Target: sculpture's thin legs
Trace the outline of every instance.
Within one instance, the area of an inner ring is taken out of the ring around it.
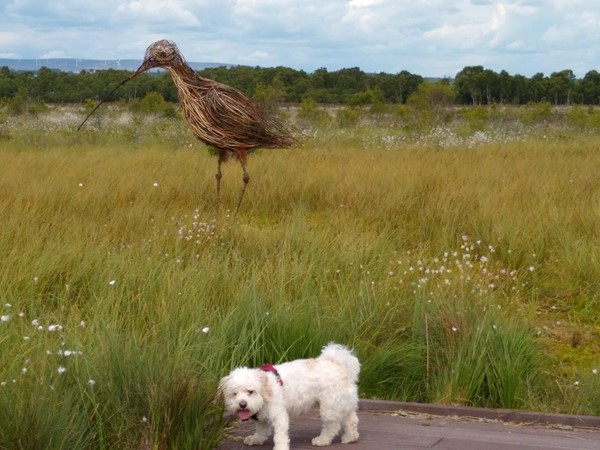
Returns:
[[[220,200],[221,188],[220,184],[221,184],[222,173],[221,166],[223,162],[227,160],[227,155],[226,151],[219,151],[218,163],[217,172],[215,176],[217,184],[216,186],[217,194],[217,211],[221,210],[220,209]]]
[[[247,164],[247,155],[245,147],[241,147],[236,153],[237,157],[240,162],[243,172],[243,185],[239,197],[237,205],[235,212],[235,217],[239,211],[245,191],[250,178],[248,174],[246,166]]]

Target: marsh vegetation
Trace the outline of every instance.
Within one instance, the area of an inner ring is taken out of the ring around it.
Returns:
[[[557,109],[545,104],[522,107],[431,108],[408,105],[326,109],[307,101],[297,108],[282,110],[304,132],[303,145],[291,149],[255,151],[249,166],[251,181],[237,221],[215,209],[215,159],[193,136],[171,108],[165,114],[113,105],[91,120],[82,132],[74,131],[86,112],[84,107],[52,107],[18,115],[0,115],[0,317],[0,448],[201,448],[212,449],[223,433],[219,407],[211,403],[218,379],[234,367],[313,356],[331,339],[355,348],[362,363],[360,391],[362,397],[600,415],[600,180],[600,112],[580,107]],[[239,189],[238,166],[224,166],[223,205],[233,205]]]

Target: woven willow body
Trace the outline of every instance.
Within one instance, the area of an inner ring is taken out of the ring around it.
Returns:
[[[187,125],[199,140],[219,150],[217,174],[217,202],[220,203],[221,164],[228,159],[229,154],[233,154],[242,166],[244,183],[237,202],[236,215],[239,210],[249,178],[246,167],[247,151],[258,147],[275,148],[289,147],[296,141],[286,124],[274,117],[266,115],[253,100],[234,88],[212,80],[198,76],[186,62],[175,43],[167,40],[160,40],[152,44],[147,48],[143,62],[136,72],[116,86],[107,97],[120,86],[140,74],[155,67],[162,67],[168,70],[177,89],[183,115]],[[103,99],[89,114],[79,127],[79,130],[95,110],[103,103]]]
[[[287,147],[295,141],[282,122],[265,115],[259,107],[248,97],[236,90],[226,85],[196,75],[187,65],[184,69],[175,70],[175,68],[167,67],[177,88],[183,114],[188,126],[201,141],[218,149],[235,151],[240,148],[250,149],[258,147]]]
[[[167,40],[160,40],[150,45],[146,51],[144,62],[132,77],[155,67],[162,67],[168,70],[177,89],[183,115],[188,126],[199,140],[219,150],[217,174],[217,201],[220,202],[221,163],[228,159],[228,152],[233,153],[242,166],[244,183],[241,190],[236,210],[236,215],[239,210],[249,178],[246,167],[247,150],[259,147],[288,147],[296,141],[287,126],[276,118],[268,116],[247,96],[231,87],[197,75],[186,62],[175,43]]]
[[[248,149],[259,147],[286,147],[291,145],[295,140],[282,122],[265,114],[252,100],[242,93],[231,87],[197,75],[186,63],[181,64],[164,66],[170,73],[177,90],[183,114],[188,126],[201,141],[218,149],[234,151],[242,146]]]

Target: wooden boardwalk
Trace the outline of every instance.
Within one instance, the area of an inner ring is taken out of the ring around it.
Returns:
[[[600,417],[576,416],[530,413],[502,410],[490,410],[474,408],[460,408],[431,405],[361,401],[359,429],[361,436],[357,443],[345,445],[340,444],[339,436],[329,448],[351,450],[387,450],[391,449],[414,450],[430,449],[447,450],[600,450]],[[314,449],[310,440],[321,431],[317,411],[293,420],[290,431],[291,449]],[[250,421],[233,427],[229,437],[221,443],[217,450],[273,449],[272,438],[263,446],[248,447],[243,444],[243,437],[252,434],[254,426]]]

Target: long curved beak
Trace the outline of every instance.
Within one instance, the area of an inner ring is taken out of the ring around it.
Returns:
[[[79,126],[77,130],[79,131],[94,112],[121,86],[137,76],[153,68],[159,66],[151,59],[146,59],[135,72],[122,81],[109,92],[93,109],[83,121]]]

